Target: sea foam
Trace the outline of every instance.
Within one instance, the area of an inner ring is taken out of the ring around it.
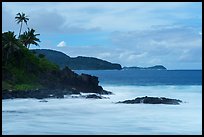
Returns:
[[[2,115],[2,134],[56,134],[85,135],[89,134],[94,135],[120,134],[125,135],[136,134],[174,134],[202,134],[202,86],[124,86],[102,85],[104,89],[112,91],[115,95],[106,95],[111,99],[92,99],[76,98],[54,99],[45,99],[49,102],[40,102],[36,99],[13,99],[3,100]],[[115,104],[115,102],[129,99],[133,99],[136,97],[141,97],[143,96],[153,96],[180,99],[186,102],[179,105],[149,104]]]

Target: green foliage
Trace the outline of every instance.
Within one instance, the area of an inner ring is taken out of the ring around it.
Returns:
[[[36,37],[40,35],[41,34],[35,34],[35,30],[33,29],[29,29],[28,27],[28,31],[26,31],[21,35],[19,37],[20,41],[22,42],[25,47],[29,48],[31,44],[34,45],[39,46],[38,42],[40,42],[40,40]]]
[[[39,71],[40,70],[44,71],[51,70],[49,71],[54,70],[58,70],[58,66],[50,62],[46,59],[41,57],[36,56],[34,53],[23,46],[19,47],[21,48],[21,52],[17,54],[17,52],[15,55],[10,62],[13,66],[17,66],[19,68],[23,70],[27,70],[29,73],[29,71],[35,73],[35,71]]]
[[[2,34],[2,54],[3,52],[2,60],[3,62],[7,62],[2,64],[2,68],[3,72],[2,73],[6,76],[2,79],[4,86],[1,88],[8,89],[16,89],[20,90],[37,88],[42,87],[39,82],[41,81],[40,76],[54,70],[58,71],[60,69],[57,65],[50,62],[46,59],[41,56],[36,56],[33,52],[29,50],[19,42],[19,40],[15,38],[15,36],[13,32],[7,32]],[[7,82],[10,81],[12,82]]]
[[[43,54],[39,54],[38,57],[40,58],[44,58],[46,56]]]
[[[18,24],[22,22],[25,22],[27,26],[27,21],[30,19],[24,14],[26,13],[17,13],[15,18]]]
[[[43,87],[42,86],[38,84],[18,84],[14,86],[14,89],[17,90],[30,90],[35,89]]]
[[[2,90],[7,89],[12,89],[12,87],[13,89],[12,84],[8,83],[10,82],[2,81]]]
[[[6,66],[1,66],[5,69],[4,70],[7,70],[11,75],[12,76],[8,79],[12,81],[12,83],[10,84],[5,84],[5,81],[4,84],[4,88],[11,89],[16,89],[20,90],[37,88],[38,87],[39,89],[39,82],[41,81],[40,77],[41,75],[49,72],[54,70],[58,71],[59,69],[60,68],[56,65],[50,62],[46,59],[44,58],[40,58],[36,56],[30,51],[27,49],[23,47],[22,49],[21,47],[21,55],[13,57],[12,57]],[[7,73],[8,72],[4,71],[3,73]]]
[[[59,70],[59,66],[53,63],[52,63],[46,59],[44,58],[40,58],[39,61],[39,68],[42,70],[49,70],[47,71]]]
[[[3,64],[7,64],[8,61],[10,56],[20,49],[19,46],[21,44],[17,38],[16,40],[16,34],[15,36],[14,32],[9,31],[7,32],[2,33],[2,62]]]
[[[33,54],[36,54],[36,51],[32,51]]]
[[[13,75],[13,82],[17,84],[22,83],[36,83],[38,79],[37,80],[37,76],[33,74],[28,72],[24,69],[20,69],[15,67],[12,67],[10,70]]]

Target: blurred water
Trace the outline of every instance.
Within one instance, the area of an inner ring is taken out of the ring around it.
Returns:
[[[202,134],[202,85],[196,85],[180,86],[176,85],[172,86],[165,85],[151,86],[138,86],[130,85],[132,86],[123,85],[119,86],[102,84],[104,89],[112,91],[115,95],[109,95],[110,99],[79,99],[75,98],[73,99],[69,98],[61,99],[47,99],[49,102],[40,102],[36,99],[24,99],[2,100],[2,134],[55,134],[84,135],[89,134],[93,135],[122,134],[122,135],[141,134]],[[179,99],[187,102],[180,105],[146,104],[115,104],[115,102],[146,95],[149,96],[165,97]]]

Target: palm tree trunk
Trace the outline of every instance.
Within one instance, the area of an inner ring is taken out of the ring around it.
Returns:
[[[20,36],[21,31],[22,27],[22,23],[24,22],[21,22],[20,30],[19,35]]]
[[[8,55],[9,57],[8,53],[6,54],[6,58],[5,67],[7,65],[8,59]]]

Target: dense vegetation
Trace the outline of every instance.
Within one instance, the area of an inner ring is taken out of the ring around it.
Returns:
[[[35,52],[38,56],[38,54],[44,54],[46,59],[47,59],[52,62],[60,66],[60,68],[64,68],[66,66],[73,70],[106,70],[117,69],[121,69],[121,65],[119,64],[110,63],[110,62],[103,60],[91,57],[81,57],[83,56],[73,57],[73,58],[68,56],[65,54],[61,52],[52,50],[44,49],[36,49],[31,51]]]
[[[46,59],[40,56],[38,57],[36,56],[26,48],[20,38],[20,36],[18,40],[16,37],[13,32],[8,31],[10,32],[6,32],[2,33],[2,84],[2,88],[5,89],[28,89],[43,86],[39,83],[40,79],[39,75],[48,71],[60,70],[59,69],[57,65],[50,62]]]

